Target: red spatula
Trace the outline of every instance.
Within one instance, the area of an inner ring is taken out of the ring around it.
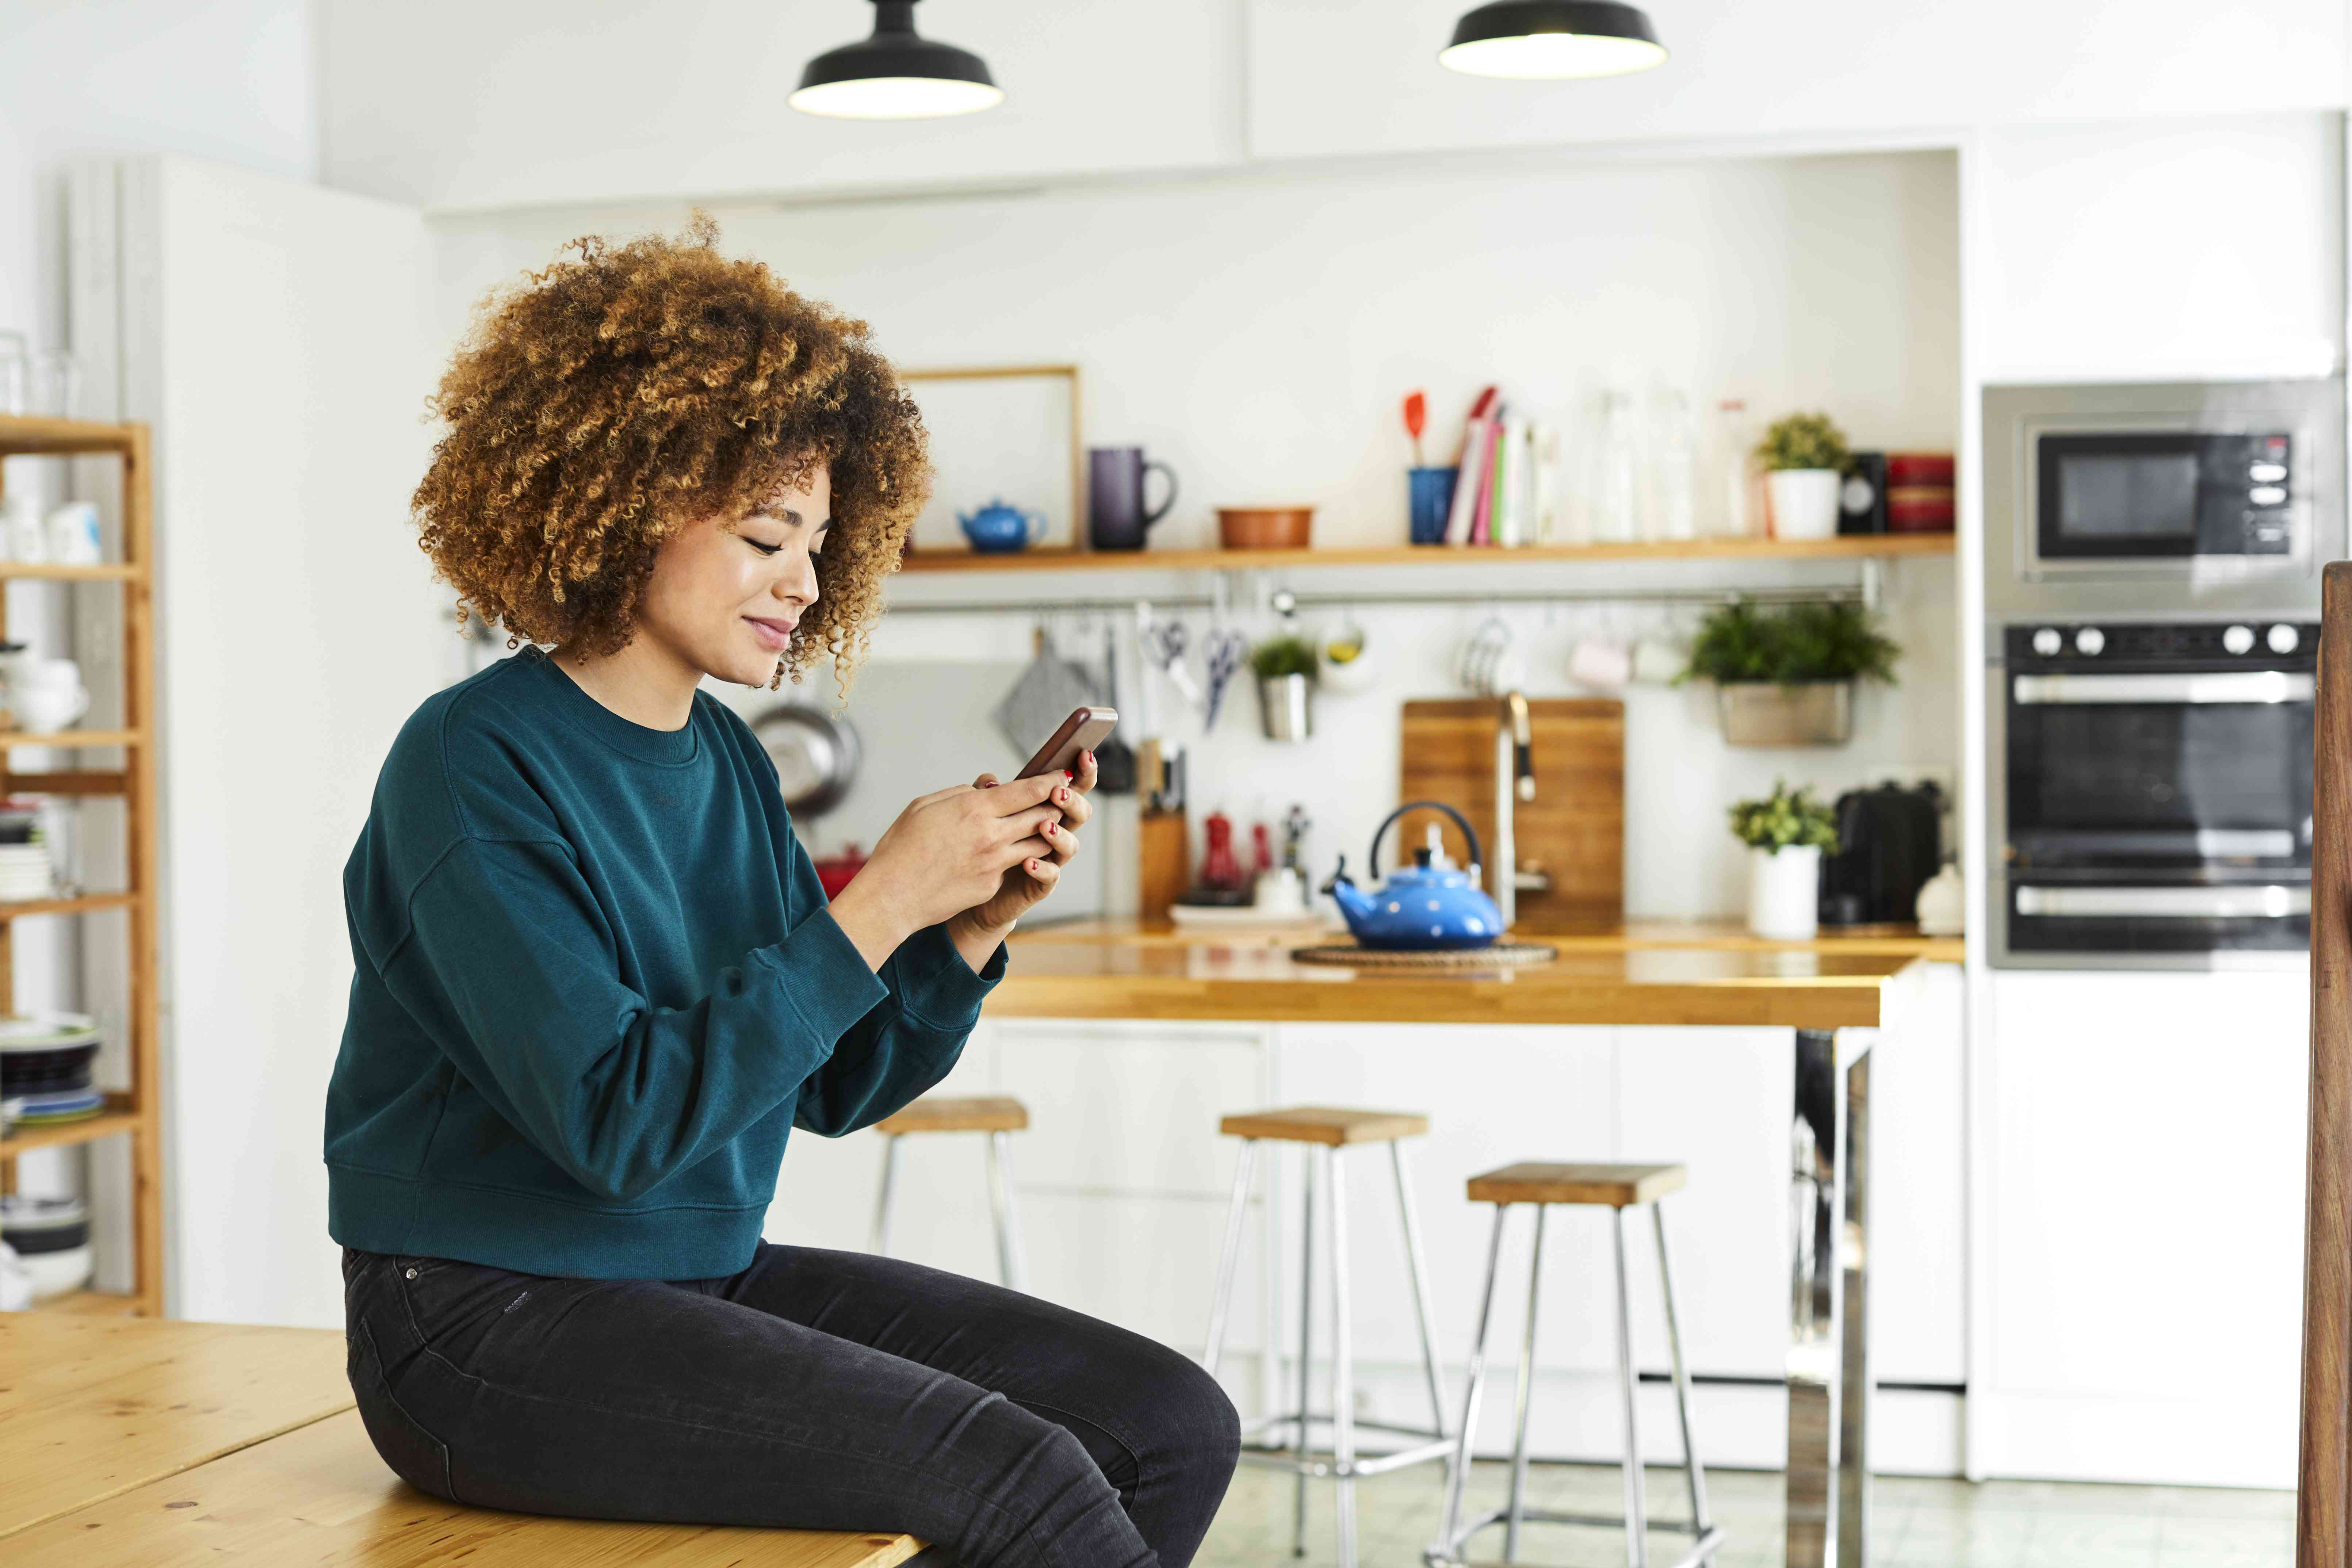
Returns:
[[[1403,405],[1404,422],[1414,446],[1414,467],[1419,468],[1423,466],[1421,439],[1425,425],[1426,411],[1425,397],[1423,391],[1417,390],[1407,395]]]

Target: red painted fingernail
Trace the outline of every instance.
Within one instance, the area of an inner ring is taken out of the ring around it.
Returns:
[[[1035,859],[1032,859],[1026,862],[1026,869],[1033,872],[1036,871],[1039,868],[1039,864]]]
[[[1067,770],[1064,770],[1064,776],[1066,781],[1074,781],[1074,774]]]
[[[982,787],[997,787],[997,781],[990,780]]]

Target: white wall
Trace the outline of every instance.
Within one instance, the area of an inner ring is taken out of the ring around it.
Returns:
[[[1949,156],[1926,153],[1439,174],[1250,174],[1030,195],[739,210],[727,217],[726,244],[767,258],[798,287],[868,317],[898,363],[933,366],[1075,360],[1085,368],[1088,442],[1140,442],[1178,468],[1183,499],[1153,542],[1173,547],[1213,541],[1214,506],[1292,498],[1317,501],[1318,543],[1390,543],[1404,537],[1402,394],[1430,389],[1433,453],[1449,449],[1475,388],[1492,378],[1584,440],[1601,385],[1680,385],[1700,407],[1742,394],[1759,410],[1827,406],[1864,447],[1951,447],[1958,425],[1956,192]],[[1780,753],[1727,750],[1695,690],[1636,692],[1629,740],[1629,904],[1640,914],[1726,913],[1738,905],[1740,868],[1722,809],[1781,773],[1834,789],[1887,767],[1955,772],[1953,574],[1947,564],[1915,561],[1889,572],[1895,634],[1907,647],[1900,688],[1864,693],[1859,738],[1845,749]],[[1320,824],[1316,862],[1361,847],[1395,797],[1398,700],[1457,693],[1446,669],[1478,610],[1365,611],[1388,669],[1378,691],[1323,702],[1311,744],[1279,748],[1256,740],[1254,694],[1239,688],[1193,764],[1196,818],[1220,801],[1235,814],[1305,801]],[[479,291],[543,260],[573,233],[674,224],[675,209],[602,210],[444,220],[444,321],[453,331]],[[1472,589],[1685,587],[1856,581],[1853,566],[1715,565],[1637,569],[1503,566],[1457,580]],[[874,643],[877,658],[1025,658],[1030,618],[1008,616],[888,621]],[[1654,619],[1621,611],[1510,612],[1526,643],[1531,692],[1565,693],[1567,647],[1583,630],[1632,634]],[[893,599],[1070,591],[1117,597],[1154,587],[1124,575],[1079,579],[899,578]],[[1397,575],[1297,574],[1300,589],[1396,589]]]
[[[406,498],[430,451],[421,403],[436,367],[426,359],[428,244],[414,210],[213,164],[157,158],[131,163],[122,175],[128,413],[158,429],[157,607],[163,821],[164,948],[172,1311],[186,1318],[332,1326],[342,1321],[335,1247],[326,1235],[321,1108],[348,1002],[352,952],[341,912],[341,869],[366,818],[374,780],[399,725],[443,681],[452,634],[406,521]]]
[[[1764,7],[1732,0],[1679,0],[1649,7],[1672,55],[1661,68],[1605,81],[1513,82],[1462,78],[1434,61],[1466,0],[1211,0],[1139,7],[1128,0],[929,0],[918,16],[924,32],[982,53],[1009,97],[1000,109],[959,121],[882,126],[817,121],[782,104],[808,58],[868,29],[868,7],[853,0],[709,0],[651,8],[615,0],[508,0],[491,7],[458,0],[321,0],[328,181],[446,210],[518,204],[1011,182],[1268,160],[1586,143],[1915,139],[2003,122],[2341,107],[2346,100],[2346,13],[2337,0],[2253,0],[2221,7],[2189,0],[1998,0],[1969,6],[1807,0]]]
[[[625,0],[503,0],[492,6],[446,0],[389,6],[365,0],[324,0],[319,8],[330,183],[438,208],[834,187],[908,180],[1004,182],[1088,170],[1150,170],[1230,162],[1239,155],[1238,7],[1224,1],[1139,7],[1100,0],[1024,0],[1019,5],[936,0],[919,8],[924,34],[982,53],[1008,98],[997,110],[944,121],[852,122],[799,114],[783,103],[808,57],[870,33],[873,10],[861,0],[806,0],[788,7],[748,0],[649,6]]]

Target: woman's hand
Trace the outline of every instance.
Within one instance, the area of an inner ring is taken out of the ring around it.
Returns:
[[[1080,847],[1077,831],[1091,816],[1089,795],[1099,775],[1093,752],[1082,752],[1074,775],[1061,773],[1045,775],[1055,785],[1046,803],[1059,810],[1059,821],[1042,824],[1039,833],[1050,847],[1048,854],[1028,859],[1005,871],[992,895],[958,917],[959,939],[966,931],[987,941],[981,952],[983,960],[1016,919],[1041,901],[1052,889]],[[1003,787],[992,774],[982,774],[974,787],[991,791]]]
[[[1076,843],[1058,825],[1069,807],[1048,798],[1070,786],[1064,774],[1056,773],[1002,785],[966,785],[939,791],[911,802],[878,840],[869,859],[830,908],[833,917],[871,967],[877,969],[912,932],[963,914],[994,900],[1024,864],[1045,866],[1057,848],[1055,838]]]

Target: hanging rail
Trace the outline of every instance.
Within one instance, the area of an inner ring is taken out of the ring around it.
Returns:
[[[1738,602],[1767,604],[1832,601],[1872,602],[1876,596],[1870,583],[1860,585],[1761,588],[1747,590],[1688,589],[1445,591],[1416,594],[1391,592],[1293,592],[1298,607],[1557,605],[1572,604],[1685,605],[1716,605]],[[1209,610],[1215,604],[1210,595],[1143,593],[1118,597],[969,598],[894,601],[887,605],[887,615],[1006,614],[1132,613],[1139,600],[1146,600],[1157,610]]]

